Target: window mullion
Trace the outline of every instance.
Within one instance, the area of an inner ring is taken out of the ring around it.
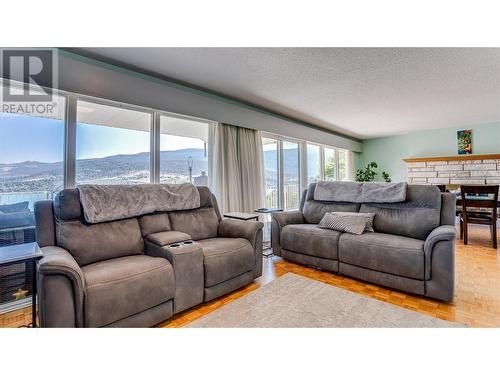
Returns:
[[[73,96],[68,96],[66,103],[65,123],[64,132],[64,161],[63,159],[64,168],[63,175],[64,179],[63,183],[65,188],[74,188],[76,185],[76,144],[77,110],[77,98]]]
[[[154,112],[151,117],[150,140],[150,183],[160,183],[160,137],[161,133],[160,124],[160,112]]]

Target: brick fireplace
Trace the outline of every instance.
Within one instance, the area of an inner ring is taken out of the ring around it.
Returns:
[[[404,159],[407,167],[407,182],[415,184],[431,184],[436,185],[440,184],[449,185],[457,185],[468,184],[472,185],[481,184],[500,184],[500,154],[488,154],[484,155],[469,155],[445,157],[417,158]]]

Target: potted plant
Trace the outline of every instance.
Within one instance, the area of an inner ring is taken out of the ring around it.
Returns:
[[[358,169],[356,173],[356,181],[359,182],[369,182],[374,181],[375,177],[376,177],[377,173],[375,170],[378,166],[376,162],[375,161],[371,161],[364,169]],[[392,181],[388,173],[384,171],[382,173],[382,177],[384,181],[388,183]]]

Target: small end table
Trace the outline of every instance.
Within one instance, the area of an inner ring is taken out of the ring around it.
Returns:
[[[37,268],[36,270],[37,263],[43,256],[43,254],[37,243],[33,242],[24,244],[0,247],[0,267],[8,266],[21,263],[27,264],[31,262],[33,267],[32,274],[32,327],[35,328],[37,323],[36,322],[37,313],[36,304],[37,280]]]
[[[241,220],[245,221],[254,220],[258,221],[259,216],[255,214],[240,212],[230,212],[223,215],[224,217],[229,218]]]
[[[284,210],[280,208],[259,208],[254,210],[255,213],[265,214],[269,214],[275,212],[281,212]],[[269,257],[273,256],[273,253],[271,245],[271,239],[270,241],[266,241],[263,248],[263,254],[265,257]],[[272,225],[269,229],[270,233],[270,237],[272,237]]]

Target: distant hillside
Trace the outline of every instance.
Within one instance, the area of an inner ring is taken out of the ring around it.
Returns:
[[[94,172],[100,171],[109,173],[114,170],[117,172],[124,169],[137,170],[143,169],[149,162],[149,153],[140,153],[136,154],[122,154],[101,158],[85,159],[77,160],[77,168],[79,173],[83,171]],[[57,162],[49,163],[34,161],[26,161],[22,162],[9,164],[0,164],[0,178],[7,179],[22,177],[32,177],[44,175],[52,175],[56,176],[62,174],[62,162]],[[172,166],[177,170],[187,169],[187,157],[193,156],[193,174],[207,170],[207,163],[204,159],[204,151],[201,149],[183,149],[172,151],[161,151],[161,169],[167,169]]]
[[[45,191],[56,191],[61,189],[63,169],[62,162],[49,163],[34,161],[27,161],[11,164],[0,164],[0,192]],[[110,178],[133,176],[140,179],[149,169],[149,153],[139,153],[137,154],[122,154],[99,158],[77,160],[77,180],[89,181]],[[204,156],[204,149],[186,149],[161,152],[160,172],[187,177],[188,173],[187,159],[190,155],[193,159],[193,176],[197,176],[204,172],[208,172],[208,163]],[[298,149],[284,149],[284,161],[286,168],[285,179],[295,179],[298,168]],[[276,171],[276,151],[265,151],[266,181],[275,181]]]

